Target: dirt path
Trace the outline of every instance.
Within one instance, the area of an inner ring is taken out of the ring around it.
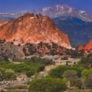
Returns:
[[[50,66],[46,66],[44,70],[40,72],[39,73],[36,78],[42,78],[47,76],[51,70],[55,69],[57,67],[61,65],[48,65]]]

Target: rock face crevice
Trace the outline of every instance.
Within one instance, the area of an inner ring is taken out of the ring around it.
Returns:
[[[61,46],[66,48],[71,49],[71,45],[67,34],[66,34],[57,28],[53,22],[49,17],[40,15],[41,14],[37,14],[27,13],[13,21],[11,21],[4,25],[0,26],[0,38],[1,40],[5,40],[7,42],[12,42],[16,45],[20,45],[18,44],[25,45],[27,43],[32,43],[36,44],[41,42],[46,43],[50,43],[52,42],[57,44]]]

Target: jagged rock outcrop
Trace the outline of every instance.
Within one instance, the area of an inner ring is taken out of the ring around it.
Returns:
[[[78,50],[82,50],[90,54],[91,52],[92,54],[92,40],[90,40],[87,44],[79,46]]]
[[[41,14],[35,15],[31,13],[28,13],[24,15],[13,21],[7,23],[7,24],[0,26],[0,39],[5,40],[7,42],[12,42],[16,45],[20,45],[18,44],[25,45],[27,43],[32,43],[37,44],[41,42],[46,43],[50,43],[52,42],[57,44],[61,46],[66,48],[71,49],[71,45],[68,37],[67,34],[64,33],[57,28],[53,22],[49,17],[40,15]]]

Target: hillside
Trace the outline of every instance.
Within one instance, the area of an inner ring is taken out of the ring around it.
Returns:
[[[4,40],[8,42],[15,42],[13,43],[17,45],[19,44],[24,45],[22,44],[30,43],[34,43],[36,44],[42,42],[49,43],[53,42],[63,47],[67,48],[71,48],[70,41],[69,42],[70,38],[69,40],[68,35],[63,32],[61,31],[63,30],[59,30],[54,23],[49,17],[40,15],[35,15],[31,13],[28,13],[20,17],[13,21],[11,21],[6,24],[1,26],[0,29],[0,39]]]

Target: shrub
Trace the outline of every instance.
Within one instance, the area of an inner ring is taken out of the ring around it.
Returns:
[[[64,81],[60,79],[50,78],[42,78],[44,79],[34,80],[30,83],[29,90],[29,92],[64,92],[65,89],[66,91],[66,85]]]

